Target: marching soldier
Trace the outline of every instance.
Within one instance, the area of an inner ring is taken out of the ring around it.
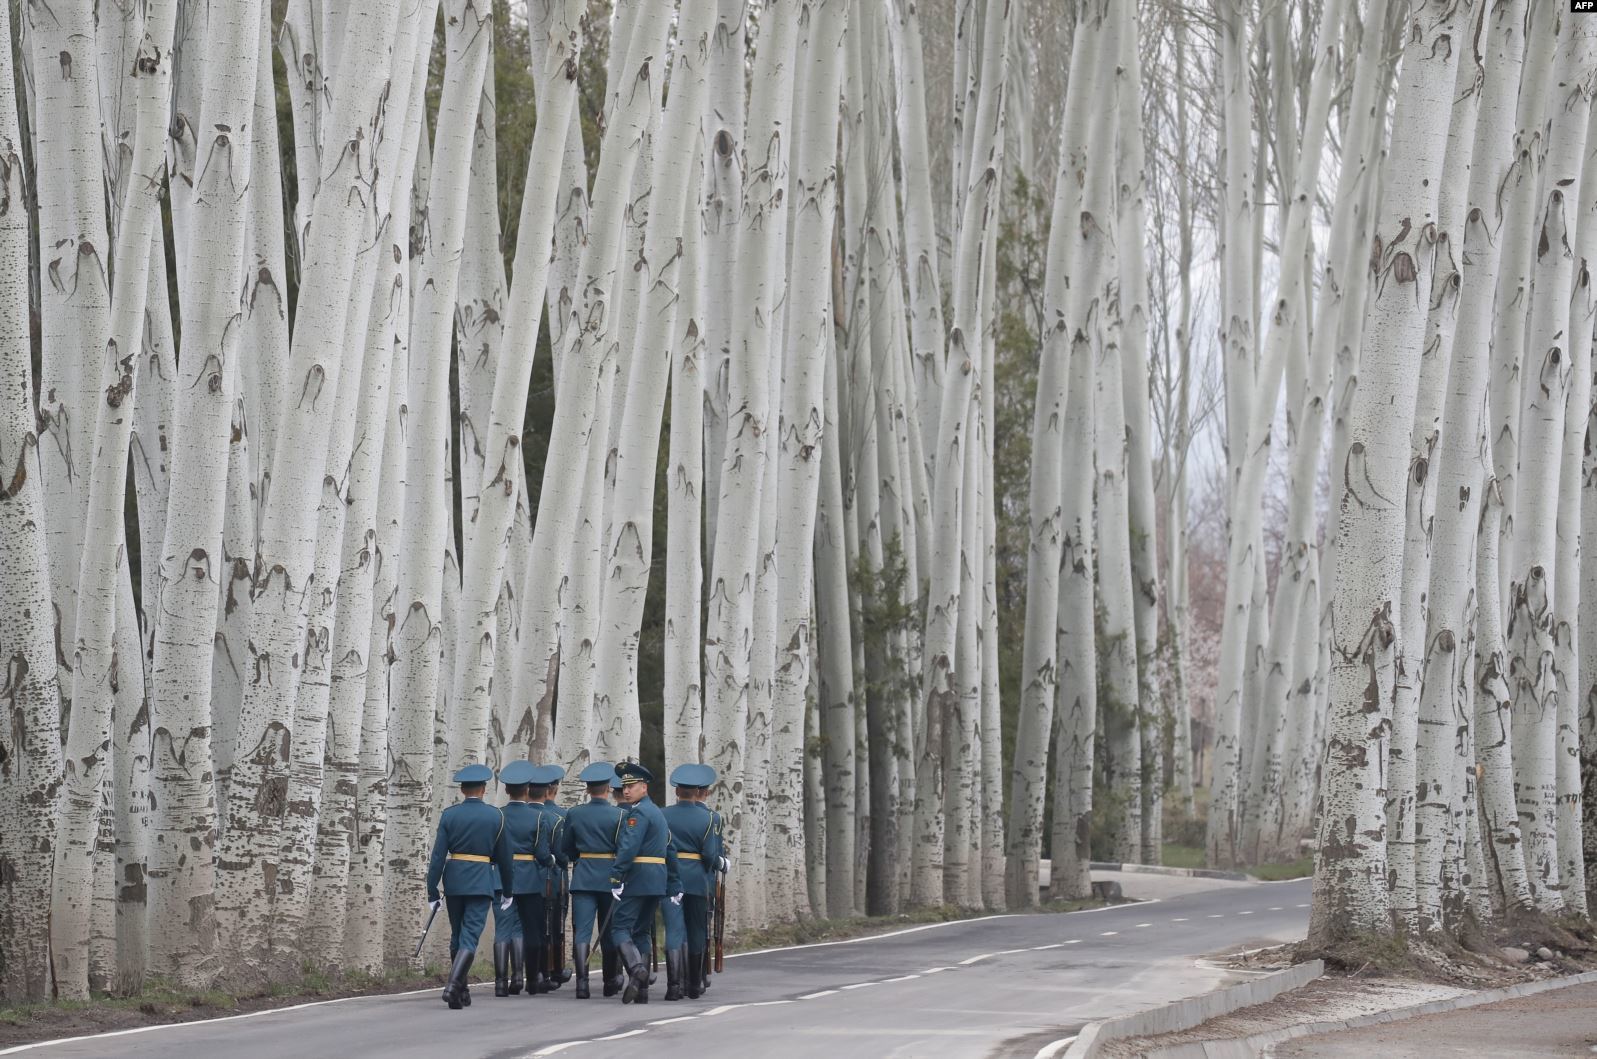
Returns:
[[[669,895],[673,904],[681,905],[682,895],[670,830],[661,811],[648,796],[648,784],[654,777],[642,764],[624,761],[615,770],[622,784],[621,799],[626,806],[621,819],[610,880],[612,897],[618,902],[611,922],[610,937],[623,959],[628,978],[623,993],[623,1003],[647,1003],[650,969],[641,949],[651,943],[655,911],[661,898]]]
[[[451,928],[450,951],[451,968],[442,996],[450,1009],[459,1009],[470,1004],[467,978],[494,894],[503,892],[501,907],[509,908],[513,891],[512,858],[506,839],[503,813],[481,800],[493,772],[485,765],[475,764],[464,767],[452,778],[459,785],[464,800],[441,813],[426,879],[428,903],[435,912],[441,903],[446,906]],[[440,899],[440,882],[445,896]]]
[[[502,903],[503,895],[496,892],[496,899],[492,904],[494,927],[493,953],[495,970],[495,996],[518,995],[523,989],[522,959],[524,943],[520,919],[514,904],[507,908]],[[509,973],[507,982],[505,971],[506,967]]]
[[[565,770],[556,764],[536,767],[534,799],[540,801],[545,813],[553,815],[550,845],[556,868],[551,874],[546,911],[547,948],[546,953],[547,986],[550,991],[556,989],[571,977],[564,964],[564,918],[562,900],[567,890],[569,861],[564,852],[564,829],[567,810],[556,802],[559,784],[565,776]]]
[[[609,762],[596,762],[586,767],[578,776],[587,786],[588,801],[569,809],[563,825],[560,858],[573,865],[570,881],[576,985],[575,998],[590,998],[588,966],[596,920],[608,924],[611,913],[610,872],[614,860],[621,811],[608,800],[616,773]],[[608,937],[601,933],[603,996],[612,996],[620,990],[617,957]]]
[[[680,905],[668,901],[662,909],[666,930],[667,1001],[681,1000],[685,992],[689,999],[699,999],[707,983],[708,929],[709,900],[714,895],[717,873],[727,869],[723,848],[721,816],[704,804],[717,773],[710,765],[684,764],[673,771],[669,781],[676,789],[676,802],[662,811],[670,829],[678,863],[683,900]]]
[[[556,867],[548,844],[556,817],[546,812],[543,804],[531,801],[530,789],[538,770],[529,761],[518,761],[501,768],[500,777],[510,799],[503,810],[507,845],[511,853],[515,918],[519,921],[519,931],[502,942],[496,941],[494,953],[495,963],[496,996],[519,994],[521,971],[524,963],[529,996],[550,991],[543,973],[545,965],[545,888]],[[511,981],[506,981],[507,964]]]

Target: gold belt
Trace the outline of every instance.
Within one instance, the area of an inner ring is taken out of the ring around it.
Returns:
[[[491,863],[493,858],[486,856],[451,852],[448,856],[450,860],[480,863]]]
[[[634,863],[641,864],[656,864],[663,865],[667,862],[664,857],[649,857],[642,856],[634,858]]]
[[[690,860],[699,861],[703,859],[701,853],[688,852],[678,852],[677,856],[679,860]]]
[[[512,858],[517,861],[533,861],[537,859],[534,854],[515,853]]]
[[[611,853],[597,852],[582,852],[578,855],[580,859],[614,859],[615,854]]]

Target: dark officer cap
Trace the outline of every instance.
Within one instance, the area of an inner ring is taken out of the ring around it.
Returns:
[[[616,765],[615,770],[623,785],[634,782],[651,782],[654,778],[651,772],[640,763],[629,761],[624,761]]]

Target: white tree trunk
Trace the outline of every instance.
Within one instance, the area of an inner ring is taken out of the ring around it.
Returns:
[[[454,706],[450,743],[457,764],[482,759],[489,747],[490,693],[496,660],[511,650],[511,644],[496,641],[497,605],[505,578],[508,542],[524,485],[521,434],[550,264],[549,246],[554,238],[562,150],[576,104],[575,68],[580,59],[576,4],[564,0],[547,11],[548,52],[540,60],[548,76],[539,90],[540,120],[531,148],[519,227],[513,289],[504,330],[506,338],[482,421],[484,463],[473,475],[482,485],[463,501],[470,512],[459,628],[455,641]]]
[[[1065,435],[1073,426],[1066,416],[1072,365],[1070,359],[1077,331],[1092,326],[1084,314],[1091,308],[1090,290],[1080,280],[1090,246],[1079,223],[1085,169],[1107,156],[1093,151],[1092,133],[1102,126],[1106,109],[1091,110],[1092,93],[1078,90],[1067,98],[1060,134],[1060,174],[1055,181],[1044,297],[1045,332],[1037,384],[1029,494],[1030,542],[1027,558],[1027,611],[1022,664],[1022,694],[1011,774],[1009,900],[1011,907],[1030,907],[1037,899],[1049,747],[1062,668],[1057,652],[1061,641],[1062,559],[1067,528],[1062,509],[1066,456]],[[1094,83],[1096,63],[1102,52],[1101,18],[1084,18],[1077,22],[1070,63],[1079,85]]]
[[[826,915],[837,919],[861,913],[863,905],[857,896],[869,882],[858,869],[856,777],[856,691],[854,676],[848,553],[844,523],[847,519],[843,497],[841,448],[843,444],[837,381],[837,356],[834,348],[827,361],[822,406],[824,436],[835,442],[821,447],[820,485],[815,529],[817,641],[819,647],[822,766],[826,788]]]
[[[327,140],[339,148],[323,161],[305,249],[302,288],[317,294],[300,300],[290,354],[289,391],[282,410],[282,442],[271,455],[271,489],[259,521],[249,638],[251,670],[261,675],[246,685],[228,788],[227,823],[219,859],[217,910],[248,968],[255,970],[298,959],[297,936],[310,893],[325,733],[325,710],[297,707],[303,678],[310,672],[324,685],[330,634],[321,616],[329,613],[336,590],[336,532],[318,560],[319,516],[329,457],[339,447],[332,422],[343,412],[339,433],[348,436],[362,369],[358,358],[345,365],[342,351],[350,341],[362,352],[376,255],[360,253],[361,237],[376,205],[367,195],[366,172],[379,164],[383,129],[390,116],[386,82],[370,77],[371,69],[392,70],[400,11],[397,2],[376,6],[345,22]],[[447,219],[435,213],[432,221],[448,240]],[[370,139],[341,130],[378,129]],[[310,627],[312,609],[318,612],[318,627]]]
[[[0,81],[0,484],[0,562],[9,573],[0,582],[0,689],[6,705],[0,731],[0,881],[0,945],[6,953],[6,973],[0,977],[0,996],[13,1003],[46,1001],[51,995],[49,919],[40,913],[50,902],[56,800],[62,784],[61,715],[45,515],[29,336],[29,220],[11,48],[10,8],[0,6]]]
[[[787,918],[809,912],[802,799],[807,701],[810,684],[816,522],[823,446],[838,440],[826,436],[822,402],[833,327],[829,262],[837,197],[836,149],[843,36],[849,24],[846,0],[819,0],[809,8],[809,37],[796,78],[804,87],[794,106],[795,143],[791,175],[792,261],[787,297],[787,336],[781,347],[782,392],[777,438],[779,474],[774,506],[782,515],[776,542],[776,570],[780,572],[774,646],[776,663],[771,716],[773,742],[768,847],[771,911]]]
[[[718,14],[707,71],[710,84],[703,124],[703,257],[699,293],[704,310],[703,326],[706,358],[701,376],[704,389],[703,435],[704,469],[704,553],[707,560],[715,554],[721,492],[720,480],[730,412],[729,363],[733,339],[739,217],[743,210],[743,185],[748,176],[742,167],[747,104],[745,86],[747,17],[745,0],[718,0]]]
[[[1566,909],[1581,916],[1587,913],[1588,880],[1583,851],[1583,811],[1580,748],[1580,694],[1583,681],[1579,655],[1581,616],[1581,557],[1583,545],[1581,518],[1581,475],[1593,389],[1592,368],[1593,327],[1597,320],[1597,300],[1593,294],[1590,266],[1597,261],[1597,169],[1587,161],[1583,170],[1575,258],[1576,274],[1569,319],[1568,360],[1570,375],[1560,454],[1553,610],[1554,672],[1558,690],[1556,764],[1558,813],[1557,840],[1560,877]],[[1592,145],[1590,122],[1597,120],[1597,110],[1589,111],[1587,147]]]
[[[1532,295],[1519,390],[1516,485],[1510,537],[1508,619],[1509,676],[1513,705],[1516,793],[1533,896],[1539,909],[1550,913],[1563,909],[1563,885],[1558,868],[1557,727],[1559,691],[1554,666],[1554,621],[1557,499],[1566,408],[1571,374],[1568,354],[1571,295],[1579,265],[1573,253],[1597,53],[1597,28],[1589,20],[1573,19],[1568,30],[1561,31],[1548,110],[1548,146],[1541,179],[1543,195],[1534,230],[1539,233],[1532,270]]]
[[[1120,5],[1127,24],[1122,30],[1121,63],[1125,72],[1119,100],[1119,147],[1120,195],[1117,237],[1120,243],[1123,394],[1125,405],[1128,505],[1133,587],[1132,605],[1137,663],[1141,756],[1139,784],[1141,803],[1140,858],[1143,863],[1160,863],[1162,843],[1164,728],[1160,705],[1164,696],[1158,673],[1159,610],[1161,591],[1158,562],[1148,334],[1147,222],[1145,197],[1148,193],[1142,113],[1141,30],[1134,5]]]
[[[1220,227],[1221,295],[1219,340],[1223,350],[1228,477],[1235,493],[1247,444],[1248,423],[1251,419],[1254,360],[1253,268],[1249,238],[1253,221],[1247,176],[1251,134],[1246,57],[1249,51],[1247,20],[1241,2],[1230,0],[1223,15],[1220,66],[1223,111],[1221,156],[1223,211]],[[1236,864],[1240,856],[1243,678],[1255,556],[1247,527],[1232,521],[1230,554],[1236,558],[1228,561],[1218,685],[1215,695],[1215,728],[1208,818],[1207,861],[1212,867]],[[1248,508],[1238,500],[1231,510],[1247,516]]]
[[[70,644],[75,630],[80,563],[86,532],[89,485],[101,369],[110,334],[110,273],[112,261],[101,160],[99,81],[92,10],[80,4],[56,10],[30,4],[25,44],[31,47],[34,103],[32,121],[39,269],[40,397],[38,412],[40,439],[39,455],[47,504],[44,511],[58,640]],[[57,654],[63,711],[70,716],[71,663],[65,650]]]
[[[1520,421],[1536,244],[1532,238],[1509,239],[1503,254],[1493,320],[1490,436],[1492,441],[1494,468],[1504,503],[1500,580],[1503,605],[1511,608],[1517,510]],[[1539,138],[1549,115],[1549,99],[1559,39],[1557,33],[1562,21],[1567,42],[1571,21],[1561,19],[1553,6],[1543,3],[1531,10],[1525,62],[1516,115],[1516,146],[1523,152],[1509,182],[1501,192],[1508,205],[1504,211],[1503,232],[1535,232],[1543,189],[1542,172],[1547,149]]]
[[[1386,852],[1384,842],[1385,743],[1397,639],[1405,625],[1401,611],[1403,508],[1394,498],[1403,495],[1406,444],[1412,430],[1420,358],[1432,282],[1438,192],[1457,65],[1472,5],[1426,3],[1410,12],[1387,172],[1391,174],[1380,213],[1380,253],[1372,259],[1373,298],[1363,323],[1366,347],[1349,424],[1350,443],[1346,452],[1333,454],[1332,467],[1339,508],[1331,703],[1311,937],[1321,944],[1387,928]]]
[[[1502,498],[1494,479],[1488,478],[1484,486],[1476,554],[1477,593],[1473,721],[1480,776],[1481,828],[1493,905],[1500,911],[1529,909],[1532,905],[1531,884],[1528,877],[1513,782],[1511,697],[1499,594],[1498,560],[1503,512]]]
[[[770,362],[781,336],[772,332],[778,289],[783,286],[785,254],[784,227],[775,222],[775,211],[785,210],[789,145],[788,129],[794,88],[794,59],[800,11],[796,0],[785,0],[766,9],[756,61],[743,159],[743,204],[737,230],[733,336],[728,355],[729,407],[737,412],[727,423],[724,449],[707,448],[707,466],[720,454],[719,490],[705,626],[705,737],[707,759],[719,772],[716,797],[728,819],[728,837],[736,850],[740,839],[755,840],[743,824],[745,731],[750,713],[750,689],[764,480],[770,416]],[[715,260],[714,241],[706,245],[707,260]],[[711,413],[707,406],[706,423],[709,432]]]
[[[947,376],[942,394],[931,514],[933,542],[926,615],[922,693],[924,705],[923,748],[916,770],[915,836],[911,896],[917,904],[939,904],[943,898],[945,787],[956,765],[944,760],[944,742],[960,739],[948,727],[959,722],[959,691],[973,674],[958,673],[959,612],[962,605],[961,571],[977,558],[964,553],[964,519],[977,517],[976,496],[965,487],[974,480],[964,466],[981,452],[981,438],[971,436],[972,414],[979,414],[981,360],[986,342],[981,315],[983,273],[997,266],[987,254],[997,225],[1004,135],[1002,101],[1007,32],[1008,5],[992,4],[986,9],[984,33],[984,70],[975,115],[969,187],[961,190],[963,204],[958,231]]]
[[[666,576],[663,707],[665,765],[668,775],[678,764],[698,762],[703,755],[702,616],[703,573],[704,419],[703,367],[706,350],[703,326],[707,310],[701,298],[700,281],[704,267],[702,225],[703,187],[688,203],[693,213],[683,222],[681,268],[688,277],[672,338],[670,396],[670,432],[668,441]]]
[[[342,397],[351,387],[341,384],[339,405],[349,411],[349,427],[336,423],[319,517],[317,580],[336,589],[336,601],[325,590],[314,604],[311,621],[330,639],[326,667],[315,681],[308,670],[300,695],[299,713],[325,713],[326,768],[319,811],[303,822],[316,829],[315,876],[308,907],[296,912],[303,919],[302,944],[310,951],[317,946],[311,939],[342,938],[346,945],[331,947],[331,962],[381,968],[381,919],[350,917],[351,865],[361,838],[362,765],[368,726],[379,752],[386,753],[387,718],[367,717],[374,669],[383,688],[379,700],[386,713],[386,639],[373,634],[378,605],[390,606],[393,576],[380,570],[389,538],[379,536],[379,505],[395,511],[388,490],[401,491],[396,460],[405,451],[401,433],[394,429],[396,369],[402,385],[404,365],[394,359],[407,351],[409,297],[404,248],[422,116],[426,27],[401,21],[396,38],[390,86],[395,134],[384,138],[378,167],[395,178],[382,189],[361,236],[362,244],[380,248],[366,309],[351,313],[347,343],[361,350],[358,397],[346,404]],[[302,797],[315,798],[318,761],[302,762]]]
[[[910,341],[918,403],[924,413],[940,406],[946,336],[939,271],[933,196],[921,24],[916,2],[897,0],[890,28],[896,77],[897,127],[904,186],[904,251],[909,297]],[[935,450],[937,422],[930,414],[922,414],[916,421],[924,452]]]
[[[176,0],[164,0],[147,8],[137,53],[128,67],[134,106],[130,169],[131,189],[124,203],[115,264],[110,339],[97,375],[101,384],[93,440],[81,463],[89,476],[89,502],[76,590],[78,604],[73,646],[73,708],[64,751],[65,780],[58,806],[54,884],[51,906],[53,966],[57,995],[84,1001],[89,997],[91,916],[102,805],[111,795],[104,787],[111,759],[113,706],[119,684],[143,684],[143,665],[134,658],[120,659],[115,632],[120,591],[127,576],[123,527],[129,449],[147,296],[151,241],[159,219],[158,191],[162,182],[165,112],[171,77],[171,40],[176,18]]]
[[[696,228],[699,182],[695,153],[707,84],[702,56],[708,52],[715,12],[712,0],[692,0],[679,15],[669,96],[655,156],[664,163],[641,177],[649,181],[648,200],[652,224],[638,235],[644,243],[632,273],[639,277],[640,303],[632,309],[635,320],[621,340],[629,365],[613,453],[614,483],[605,542],[600,632],[593,658],[594,709],[600,733],[596,751],[602,758],[637,754],[641,728],[637,675],[639,642],[653,551],[653,512],[662,413],[673,363],[669,351],[687,342],[681,325],[694,322],[679,310],[697,276],[683,269],[683,235],[689,210]]]
[[[424,116],[415,160],[417,168],[412,188],[409,334],[403,421],[392,423],[405,446],[403,531],[398,546],[389,641],[390,764],[387,790],[387,828],[384,836],[385,892],[389,913],[383,945],[390,964],[410,961],[408,930],[419,897],[432,827],[435,724],[434,711],[440,688],[444,636],[444,554],[452,547],[449,505],[437,499],[449,495],[448,349],[458,272],[451,248],[461,244],[465,204],[439,186],[433,169],[446,165],[459,177],[468,165],[466,137],[470,135],[480,95],[475,62],[447,77],[448,81],[475,81],[476,88],[455,83],[439,105],[450,126],[429,150]],[[430,0],[417,16],[422,27],[431,26],[438,4]],[[418,35],[418,63],[431,52],[422,46]],[[475,49],[472,58],[486,62],[485,49]]]
[[[1467,785],[1455,755],[1455,743],[1468,731],[1475,746],[1473,688],[1479,606],[1476,539],[1490,474],[1483,395],[1488,386],[1491,299],[1486,292],[1496,290],[1503,241],[1492,236],[1503,210],[1497,192],[1515,166],[1512,140],[1515,97],[1523,64],[1525,3],[1511,3],[1490,10],[1477,90],[1471,165],[1451,175],[1442,192],[1444,212],[1459,214],[1459,250],[1447,247],[1449,274],[1437,273],[1448,285],[1434,300],[1450,303],[1447,381],[1439,447],[1434,458],[1437,504],[1423,640],[1419,714],[1416,888],[1417,925],[1421,931],[1441,930],[1457,896],[1446,893],[1444,844]],[[1463,134],[1457,127],[1450,134],[1456,144]],[[1473,753],[1463,764],[1472,769]]]
[[[206,984],[215,973],[215,860],[194,854],[196,848],[214,849],[217,841],[216,792],[213,781],[212,667],[222,579],[229,576],[224,560],[223,533],[231,452],[230,435],[240,379],[240,332],[228,327],[244,297],[244,239],[248,206],[233,189],[251,184],[252,152],[234,140],[233,130],[248,130],[253,120],[261,7],[254,2],[210,10],[201,35],[206,58],[196,129],[215,131],[195,146],[199,156],[216,160],[198,170],[184,209],[190,224],[181,246],[187,283],[180,282],[183,350],[175,388],[170,490],[152,665],[152,796],[155,806],[150,852],[151,970],[190,985]]]
[[[1597,862],[1597,618],[1591,618],[1589,605],[1579,624],[1577,644],[1579,650],[1577,695],[1580,714],[1580,755],[1583,813],[1583,842],[1587,864]],[[1581,528],[1597,532],[1597,400],[1592,400],[1587,408],[1581,494]],[[1597,601],[1597,547],[1589,536],[1582,540],[1580,560],[1581,571],[1580,600]],[[1587,870],[1588,908],[1597,901],[1592,891],[1594,872]],[[1597,376],[1592,384],[1597,391]]]

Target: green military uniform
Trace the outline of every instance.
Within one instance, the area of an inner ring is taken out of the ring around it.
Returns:
[[[515,798],[504,805],[505,832],[512,859],[512,883],[513,911],[503,914],[516,918],[516,933],[495,944],[496,995],[512,995],[520,992],[520,972],[524,963],[530,996],[549,991],[543,975],[545,955],[545,892],[556,865],[549,849],[554,816],[546,812],[544,805]],[[530,761],[518,761],[503,767],[499,780],[515,794],[518,788],[523,797],[537,771]],[[507,983],[506,968],[511,972]]]
[[[545,787],[545,797],[542,803],[545,813],[553,815],[550,846],[555,862],[551,875],[546,911],[548,987],[555,990],[572,976],[564,962],[564,900],[569,895],[568,876],[569,862],[564,853],[563,834],[567,810],[558,804],[555,797],[559,784],[565,775],[564,769],[557,765],[537,766],[537,776],[534,783]]]
[[[573,955],[577,981],[574,992],[578,999],[589,997],[588,966],[596,920],[606,923],[611,913],[610,871],[614,858],[622,810],[603,797],[592,797],[587,801],[568,810],[562,832],[561,855],[573,866],[570,879],[573,934]],[[619,964],[615,950],[606,936],[599,939],[602,955],[604,996],[612,996],[619,991]],[[578,778],[588,785],[607,784],[615,779],[614,769],[609,762],[595,762],[584,769]]]
[[[505,837],[502,811],[481,801],[480,790],[494,775],[485,765],[469,765],[457,772],[453,780],[465,789],[479,792],[446,809],[440,817],[426,879],[427,898],[434,909],[440,903],[440,884],[451,927],[450,953],[451,971],[442,997],[453,1010],[470,1004],[467,976],[495,893],[512,891],[511,856]]]
[[[624,808],[610,879],[612,896],[619,902],[611,920],[610,939],[621,954],[629,976],[623,995],[623,1003],[648,1003],[649,968],[640,948],[649,944],[652,934],[655,911],[661,898],[668,895],[680,900],[677,861],[669,828],[661,811],[646,795]],[[640,764],[625,761],[615,769],[624,786],[652,781],[652,774]]]
[[[680,1000],[684,991],[690,1000],[701,996],[708,978],[709,930],[709,907],[715,893],[718,872],[726,870],[720,814],[698,801],[679,801],[661,810],[669,827],[676,852],[683,898],[681,903],[668,902],[661,907],[666,928],[667,1000]],[[702,791],[714,785],[717,773],[708,765],[684,764],[672,771],[670,786]]]

